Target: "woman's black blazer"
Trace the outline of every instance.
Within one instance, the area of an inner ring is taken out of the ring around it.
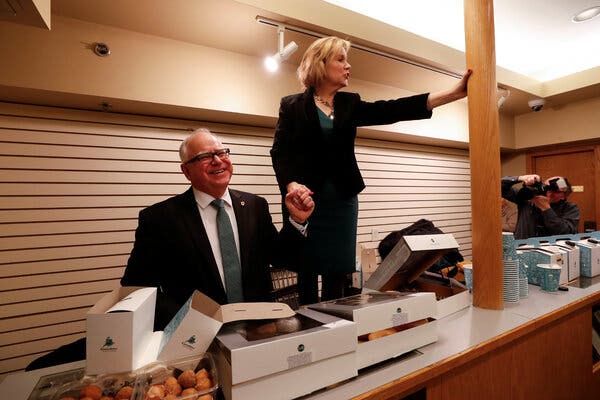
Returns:
[[[364,126],[390,124],[400,121],[431,118],[432,113],[426,106],[428,93],[393,100],[369,102],[362,101],[358,93],[338,92],[334,98],[334,113],[333,132],[329,140],[323,136],[320,126],[316,106],[313,99],[313,91],[310,87],[305,92],[284,97],[281,101],[278,121],[271,153],[272,161],[281,193],[285,195],[287,184],[293,181],[303,184],[315,192],[316,198],[325,180],[329,180],[335,184],[339,192],[350,196],[358,194],[365,186],[354,153],[354,145],[357,127]]]

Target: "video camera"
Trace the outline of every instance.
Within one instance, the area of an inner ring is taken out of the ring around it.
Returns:
[[[524,185],[519,191],[517,195],[519,199],[524,201],[529,200],[538,195],[545,196],[548,191],[561,192],[565,192],[568,188],[567,181],[563,178],[556,178],[549,181],[547,186],[540,181],[534,183],[534,184],[526,186]]]

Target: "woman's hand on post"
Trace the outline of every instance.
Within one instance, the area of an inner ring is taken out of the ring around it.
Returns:
[[[432,110],[435,108],[448,103],[458,100],[467,96],[468,81],[472,73],[472,69],[468,69],[462,76],[460,80],[452,87],[450,89],[434,93],[430,93],[427,99],[427,106],[428,110]]]

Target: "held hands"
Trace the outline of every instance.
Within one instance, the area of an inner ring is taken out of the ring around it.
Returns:
[[[315,205],[311,196],[313,192],[305,186],[292,181],[287,187],[288,192],[285,198],[285,203],[292,219],[296,222],[302,224],[308,219],[314,210]]]

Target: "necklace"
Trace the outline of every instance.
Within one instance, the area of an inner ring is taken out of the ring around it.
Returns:
[[[331,103],[323,99],[318,95],[315,94],[314,97],[315,100],[325,106],[329,108],[330,110],[329,114],[326,115],[332,120],[334,119],[334,111],[333,102]]]

